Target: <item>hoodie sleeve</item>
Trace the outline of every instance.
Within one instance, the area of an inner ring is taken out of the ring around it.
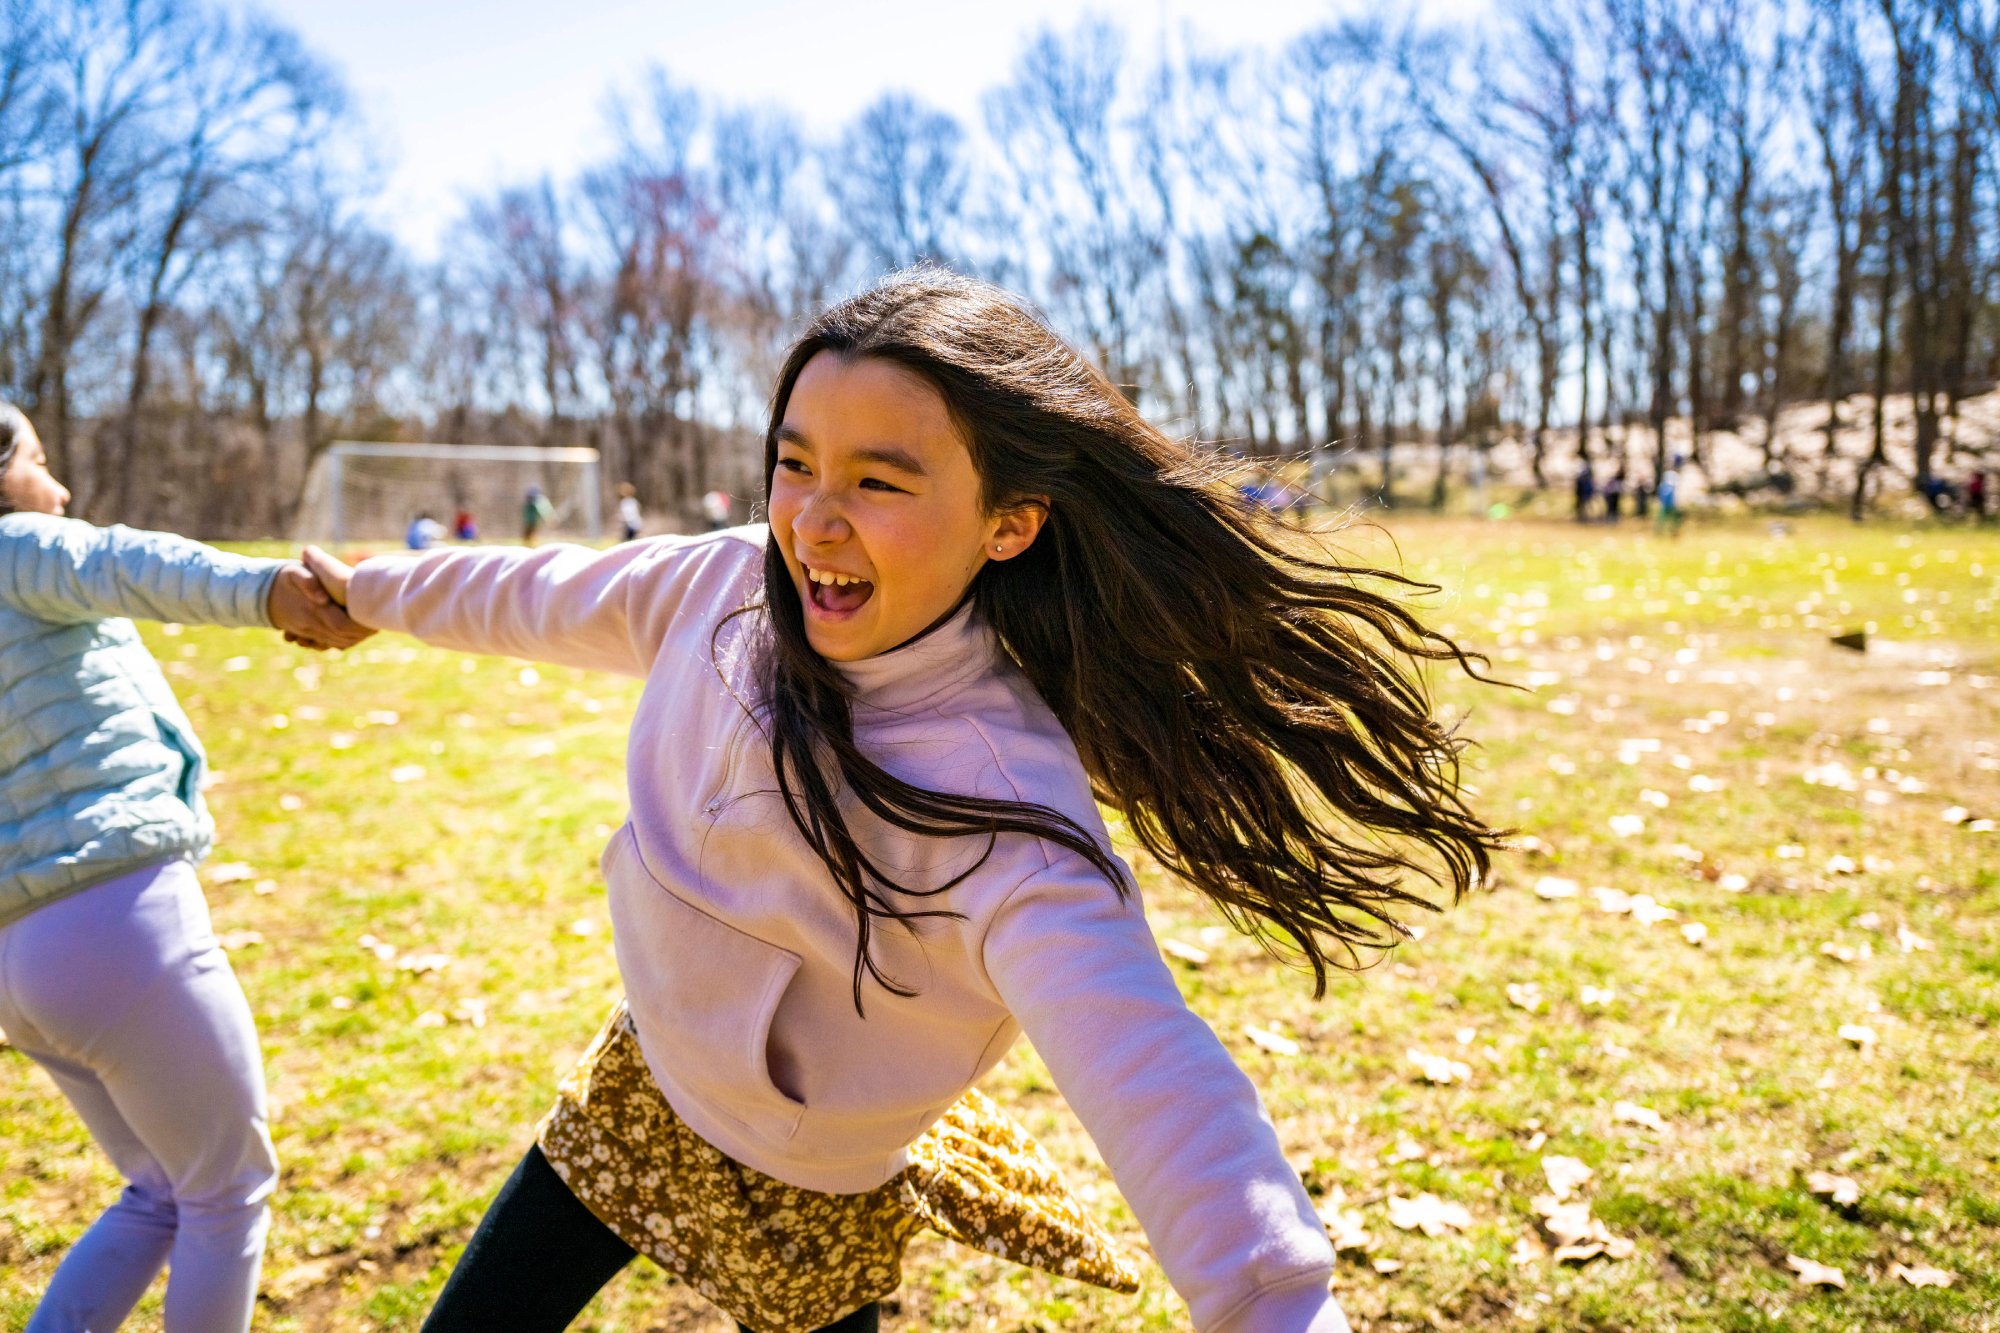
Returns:
[[[237,556],[174,534],[114,526],[101,528],[78,520],[17,512],[0,519],[0,602],[34,618],[55,623],[76,623],[116,617],[232,627],[271,627],[267,609],[270,587],[285,561]]]
[[[1253,1086],[1208,1026],[1187,1008],[1160,954],[1135,892],[1122,902],[1080,858],[1065,857],[1015,890],[989,927],[982,952],[989,979],[1041,1056],[1109,1166],[1201,1333],[1347,1333],[1348,1324],[1328,1291],[1334,1255],[1320,1218],[1288,1162]]]
[[[357,565],[348,594],[350,615],[371,628],[401,631],[436,646],[639,676],[646,675],[689,591],[720,566],[741,565],[752,546],[742,540],[664,538],[623,544],[606,550],[559,544],[535,548],[459,548],[370,558]]]

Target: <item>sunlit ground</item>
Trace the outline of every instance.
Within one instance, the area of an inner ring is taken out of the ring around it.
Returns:
[[[1334,1286],[1361,1328],[1984,1330],[2000,1324],[2000,1064],[2000,831],[2000,528],[1695,523],[1675,542],[1642,528],[1391,519],[1410,569],[1443,585],[1431,613],[1526,692],[1439,678],[1439,695],[1478,743],[1469,777],[1488,816],[1521,831],[1488,892],[1425,924],[1422,938],[1313,1003],[1305,978],[1275,966],[1142,860],[1140,877],[1187,994],[1261,1086],[1284,1143],[1343,1245]],[[618,993],[595,858],[622,811],[621,743],[636,687],[616,678],[452,656],[386,637],[343,657],[314,658],[254,632],[146,629],[214,755],[220,844],[206,874],[215,916],[261,1022],[284,1171],[258,1323],[264,1329],[414,1328],[566,1068]],[[114,1195],[115,1178],[42,1074],[10,1051],[0,1058],[0,1323],[20,1327],[62,1251]],[[1157,1274],[1136,1302],[920,1239],[888,1329],[1184,1329],[1185,1312]],[[986,1086],[1036,1131],[1108,1223],[1137,1246],[1140,1236],[1037,1059],[1020,1047]],[[578,1327],[713,1331],[732,1325],[653,1270],[637,1266],[608,1289]],[[1873,623],[1866,653],[1834,647],[1829,636]],[[158,1328],[158,1286],[131,1327]],[[1355,530],[1350,544],[1380,558],[1383,536]]]

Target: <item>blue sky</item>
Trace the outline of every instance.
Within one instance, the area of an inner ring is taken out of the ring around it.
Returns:
[[[777,102],[793,107],[817,133],[830,131],[880,93],[898,88],[973,121],[981,92],[1003,81],[1024,39],[1044,23],[1068,25],[1081,10],[1072,0],[560,0],[255,0],[259,7],[295,27],[314,50],[343,70],[385,160],[381,216],[419,254],[434,255],[440,230],[458,213],[463,197],[500,181],[566,175],[605,149],[602,103],[613,86],[634,86],[651,63],[730,103]],[[1272,45],[1328,17],[1371,8],[1359,0],[1100,0],[1089,8],[1117,22],[1140,44],[1187,23],[1220,46]],[[1428,0],[1423,9],[1438,14],[1483,9],[1483,0]]]

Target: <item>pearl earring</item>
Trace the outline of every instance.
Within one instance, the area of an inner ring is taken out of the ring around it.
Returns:
[[[995,555],[999,555],[1004,554],[1005,549],[1004,545],[996,544],[993,549]]]

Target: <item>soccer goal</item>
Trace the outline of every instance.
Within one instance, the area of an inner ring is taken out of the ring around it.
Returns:
[[[469,517],[481,542],[518,542],[524,535],[524,511],[531,488],[538,488],[550,512],[536,536],[596,540],[601,536],[603,498],[597,450],[580,447],[552,448],[336,441],[311,466],[295,526],[297,539],[317,541],[401,541],[417,516],[427,513],[450,534],[457,535],[461,519]]]

